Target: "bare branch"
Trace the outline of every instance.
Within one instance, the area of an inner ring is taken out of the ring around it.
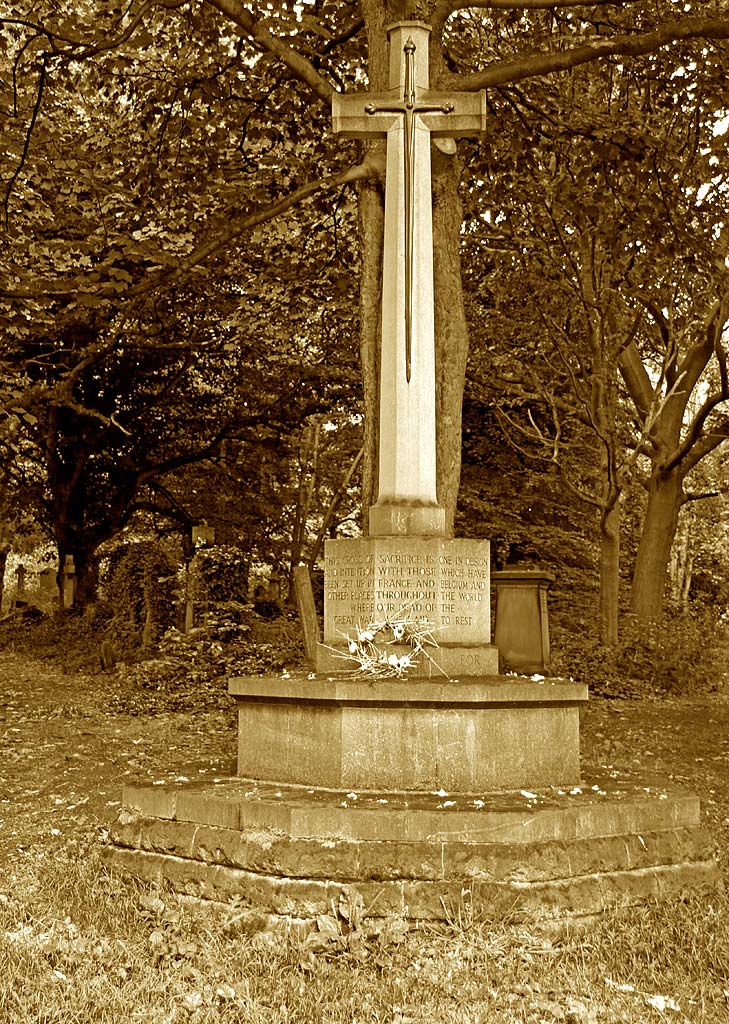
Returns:
[[[9,221],[9,208],[10,200],[14,186],[25,164],[28,154],[33,131],[41,108],[43,97],[47,71],[47,55],[43,54],[41,58],[41,65],[35,102],[25,135],[23,148],[20,159],[8,182],[3,202],[5,224],[7,228]]]
[[[720,490],[713,490],[715,491],[700,492],[702,493],[690,492],[684,494],[682,504],[687,504],[696,501],[723,496],[725,492]]]

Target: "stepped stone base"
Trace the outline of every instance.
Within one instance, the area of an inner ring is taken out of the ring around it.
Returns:
[[[460,794],[350,792],[268,784],[236,778],[205,786],[127,787],[104,854],[108,863],[143,878],[170,885],[175,891],[211,900],[238,898],[244,908],[271,917],[311,918],[331,911],[332,900],[360,895],[369,917],[402,916],[411,921],[450,919],[466,907],[476,915],[552,925],[592,917],[606,909],[690,890],[715,888],[719,878],[712,839],[699,823],[699,802],[694,796],[610,779],[595,779],[569,792],[553,788],[536,793]]]

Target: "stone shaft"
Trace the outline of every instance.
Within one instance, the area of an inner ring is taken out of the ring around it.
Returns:
[[[437,504],[433,255],[430,135],[454,137],[479,133],[485,124],[483,95],[435,93],[429,90],[429,26],[416,21],[400,23],[389,28],[390,76],[388,93],[336,95],[333,102],[333,130],[349,137],[387,137],[387,150],[382,298],[382,337],[379,422],[378,500],[370,515],[369,531],[372,536],[405,534],[438,536],[445,533],[445,512]]]

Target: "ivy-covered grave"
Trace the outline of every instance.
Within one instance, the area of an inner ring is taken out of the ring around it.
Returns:
[[[164,698],[165,705],[174,708],[228,706],[227,681],[230,676],[263,674],[301,665],[304,656],[297,625],[282,608],[276,619],[259,615],[248,598],[248,565],[242,550],[233,546],[200,547],[187,567],[179,568],[170,564],[160,552],[134,545],[136,561],[121,558],[112,578],[111,594],[115,612],[106,633],[112,641],[118,643],[126,677]],[[192,625],[185,629],[185,606],[192,599],[195,611]]]

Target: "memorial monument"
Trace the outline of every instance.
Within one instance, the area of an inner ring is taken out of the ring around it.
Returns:
[[[390,88],[383,94],[336,95],[333,106],[333,129],[346,136],[387,138],[382,315],[378,500],[369,513],[369,537],[329,541],[326,546],[324,632],[313,672],[232,680],[229,688],[238,705],[238,777],[207,786],[128,787],[107,853],[111,862],[194,895],[221,900],[234,895],[255,913],[309,918],[326,913],[340,897],[359,899],[372,917],[398,914],[411,920],[449,917],[467,903],[478,913],[551,922],[590,917],[608,906],[716,882],[711,839],[700,827],[697,798],[635,780],[582,779],[579,758],[579,709],[588,697],[586,684],[561,679],[498,675],[498,653],[490,638],[489,542],[449,538],[436,490],[436,440],[430,147],[485,129],[484,96],[440,93],[429,90],[428,26],[411,20],[390,27]],[[361,636],[376,643],[372,624],[407,621],[433,638],[410,669],[405,627],[383,650],[383,671],[367,676],[349,656]]]

